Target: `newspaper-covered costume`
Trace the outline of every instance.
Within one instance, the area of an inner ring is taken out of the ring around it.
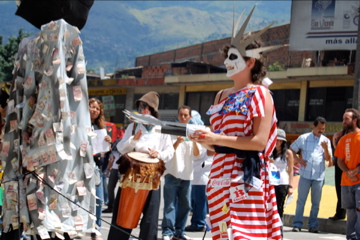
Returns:
[[[52,238],[56,236],[63,240],[62,233],[67,233],[70,238],[81,236],[86,232],[94,232],[94,217],[90,214],[73,203],[77,204],[93,213],[95,209],[95,184],[93,170],[94,165],[89,135],[91,127],[90,117],[88,107],[88,96],[85,65],[82,42],[79,36],[79,30],[62,20],[58,20],[42,26],[40,34],[35,37],[26,38],[20,43],[18,52],[15,57],[14,70],[14,78],[9,99],[4,139],[5,147],[1,154],[5,166],[4,185],[4,210],[3,225],[5,234],[18,229],[19,221],[30,234],[37,234],[43,239],[48,238],[50,233]],[[46,183],[38,179],[43,179]]]

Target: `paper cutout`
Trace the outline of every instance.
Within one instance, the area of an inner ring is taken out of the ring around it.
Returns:
[[[233,202],[238,202],[248,198],[248,193],[244,190],[245,184],[241,184],[235,187],[232,187],[228,190],[230,190],[230,198],[231,198]]]
[[[57,209],[57,200],[58,194],[56,193],[54,194],[50,194],[50,196],[49,209],[53,209],[53,210]]]
[[[39,207],[38,209],[38,213],[39,213],[38,219],[42,221],[43,220],[45,219],[46,214],[44,209]]]
[[[81,231],[83,228],[83,221],[82,217],[78,215],[79,216],[75,216],[74,219],[75,224],[75,228],[77,231]]]
[[[91,138],[92,146],[93,150],[93,154],[101,153],[110,151],[110,145],[109,143],[105,141],[105,136],[107,136],[107,132],[106,129],[102,129],[98,130],[94,130],[94,133],[97,135],[93,138]]]
[[[85,196],[86,194],[86,189],[84,183],[84,181],[80,181],[76,183],[76,185],[78,192],[79,196]]]
[[[48,231],[44,226],[40,225],[42,226],[37,227],[38,234],[40,235],[41,239],[50,239],[50,234],[49,236]]]
[[[226,215],[229,211],[228,206],[226,204],[225,202],[222,208],[222,210]]]
[[[35,194],[29,194],[31,195],[27,195],[27,198],[29,211],[32,211],[37,209],[37,199]]]
[[[77,178],[75,172],[69,172],[68,175],[68,181],[69,185],[71,185],[77,182]]]
[[[84,170],[86,179],[88,179],[92,177],[94,172],[94,170],[93,166],[89,163],[85,163],[84,166]]]
[[[74,98],[75,101],[81,101],[82,97],[82,91],[81,86],[73,86],[73,90]]]
[[[47,145],[50,145],[55,144],[55,139],[54,134],[52,129],[50,128],[51,129],[47,129],[45,132],[46,139]]]
[[[10,146],[10,142],[8,141],[4,141],[2,144],[2,150],[1,155],[7,157],[9,152]]]
[[[81,157],[85,157],[86,155],[87,148],[88,144],[88,142],[84,141],[82,141],[80,145],[80,155]]]

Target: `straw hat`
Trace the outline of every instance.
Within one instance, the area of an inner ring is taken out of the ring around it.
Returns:
[[[277,138],[278,140],[282,140],[286,142],[287,142],[286,138],[286,134],[284,130],[282,129],[277,129]]]
[[[159,94],[157,92],[151,91],[142,96],[141,98],[136,101],[136,103],[140,101],[147,103],[150,107],[151,107],[157,112],[158,112],[159,98]]]

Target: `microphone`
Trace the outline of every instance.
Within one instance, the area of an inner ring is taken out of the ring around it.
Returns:
[[[202,125],[190,124],[166,122],[164,122],[165,124],[161,126],[156,128],[156,131],[161,133],[164,134],[174,135],[179,136],[188,137],[189,135],[194,134],[195,130],[200,130],[200,129],[204,130],[205,128],[206,127]]]

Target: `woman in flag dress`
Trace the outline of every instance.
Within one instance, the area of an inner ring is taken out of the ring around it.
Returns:
[[[261,60],[260,52],[264,51],[259,42],[255,39],[269,27],[269,26],[258,33],[243,37],[244,26],[237,35],[232,38],[231,45],[225,46],[222,52],[225,58],[225,65],[227,69],[227,77],[233,80],[233,87],[221,90],[217,93],[214,103],[207,112],[211,115],[210,121],[214,132],[203,130],[196,130],[191,139],[200,143],[207,148],[215,151],[214,160],[212,165],[207,188],[207,192],[210,214],[210,219],[213,239],[233,239],[237,240],[244,239],[254,240],[273,239],[281,239],[281,233],[280,229],[282,225],[277,209],[274,187],[269,184],[269,176],[268,172],[269,158],[276,144],[277,137],[276,126],[277,121],[272,96],[267,87],[259,85],[265,76],[264,64]],[[249,21],[250,15],[245,22]]]

